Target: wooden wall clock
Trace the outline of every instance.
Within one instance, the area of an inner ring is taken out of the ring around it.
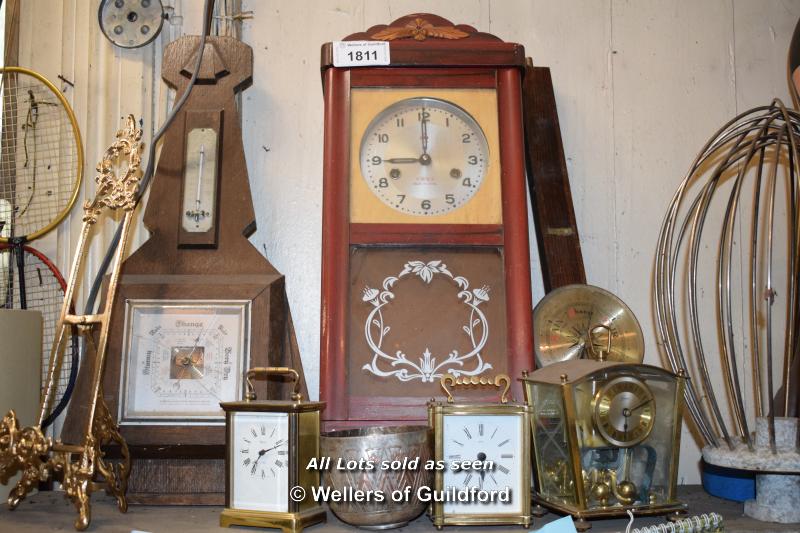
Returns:
[[[472,376],[501,373],[515,376],[532,367],[531,296],[521,98],[521,74],[525,64],[523,47],[430,14],[413,14],[347,37],[343,41],[389,41],[390,63],[382,66],[336,67],[332,59],[337,42],[322,46],[322,72],[325,106],[321,361],[320,399],[327,403],[325,428],[426,419],[425,402],[437,393],[441,375]],[[516,379],[512,395],[523,398]]]
[[[225,481],[224,468],[225,418],[219,403],[243,400],[244,374],[249,367],[301,365],[287,359],[292,340],[283,277],[246,238],[255,231],[255,221],[234,94],[251,82],[253,49],[232,37],[208,37],[197,82],[165,137],[143,221],[151,234],[149,240],[125,261],[114,306],[104,383],[105,399],[130,447],[133,463],[128,496],[133,503],[224,504]],[[167,45],[162,65],[163,79],[181,95],[186,88],[197,60],[199,37],[185,36]],[[290,383],[269,387],[258,383],[260,397],[278,399]]]

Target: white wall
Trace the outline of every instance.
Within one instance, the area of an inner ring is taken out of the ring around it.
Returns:
[[[243,134],[259,230],[251,240],[285,274],[310,390],[318,390],[319,302],[321,230],[322,98],[318,64],[320,44],[412,12],[431,12],[523,44],[536,65],[551,67],[588,281],[619,294],[639,317],[647,338],[646,362],[658,363],[650,299],[651,275],[656,234],[666,205],[699,147],[723,122],[746,108],[767,103],[775,95],[789,103],[786,79],[786,52],[794,25],[800,15],[800,2],[785,0],[643,1],[579,0],[244,0],[244,8],[253,11],[255,18],[244,23],[243,39],[254,48],[254,84],[243,96]],[[167,0],[176,14],[157,43],[138,51],[116,51],[98,32],[96,13],[99,1],[24,0],[20,61],[54,79],[60,73],[76,84],[64,91],[77,112],[86,145],[87,190],[93,191],[92,169],[125,114],[142,116],[149,131],[164,115],[169,99],[158,77],[161,50],[169,38],[200,31],[201,0]],[[81,221],[79,211],[42,245],[65,266]],[[680,477],[686,483],[698,483],[697,448],[685,434]],[[537,283],[534,298],[542,297],[541,285]],[[137,231],[138,244],[146,238],[143,231]]]

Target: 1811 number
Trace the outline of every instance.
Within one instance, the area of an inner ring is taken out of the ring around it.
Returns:
[[[347,52],[347,55],[351,61],[360,61],[377,60],[378,56],[377,51],[373,50],[367,50],[365,51],[359,50],[355,51],[351,51]]]

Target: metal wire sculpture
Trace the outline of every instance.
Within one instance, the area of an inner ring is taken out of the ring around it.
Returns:
[[[732,450],[743,443],[753,452],[752,415],[768,418],[770,449],[775,453],[775,415],[795,415],[798,391],[791,365],[798,347],[800,274],[800,194],[798,146],[800,139],[800,115],[776,99],[768,106],[753,108],[732,119],[711,137],[696,158],[671,201],[659,233],[653,286],[657,331],[672,370],[686,369],[692,378],[686,389],[686,406],[706,444],[716,447],[726,443]],[[712,378],[713,355],[718,350],[724,386]],[[729,399],[730,416],[726,416],[721,401]],[[746,388],[748,378],[753,382],[750,392]]]

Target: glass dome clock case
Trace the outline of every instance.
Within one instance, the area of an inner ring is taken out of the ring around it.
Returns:
[[[672,514],[676,516],[685,513],[685,505],[676,500],[676,487],[681,428],[681,405],[686,378],[655,366],[580,359],[556,363],[523,376],[526,401],[533,409],[531,425],[536,469],[536,489],[534,501],[540,514],[544,514],[544,507],[574,516],[578,530],[583,531],[592,527],[586,519],[626,515],[628,509],[639,515]]]

